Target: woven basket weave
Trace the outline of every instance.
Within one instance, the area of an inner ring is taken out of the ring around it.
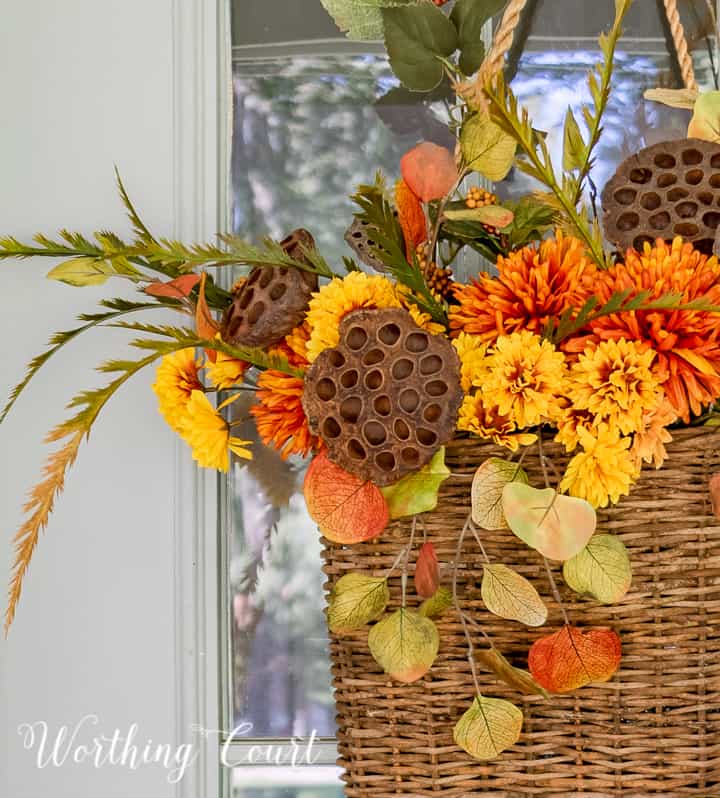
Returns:
[[[561,584],[562,596],[572,622],[584,628],[603,626],[617,630],[623,642],[622,666],[612,681],[546,700],[518,695],[480,668],[481,686],[486,695],[508,698],[522,707],[526,719],[520,742],[494,762],[482,763],[468,757],[452,740],[452,727],[473,699],[473,686],[462,629],[453,609],[439,623],[441,646],[438,660],[424,679],[408,686],[394,682],[382,673],[368,652],[366,630],[331,640],[340,757],[348,798],[389,798],[397,796],[473,796],[593,798],[696,797],[720,796],[720,527],[712,514],[708,494],[708,477],[720,470],[720,436],[701,428],[676,431],[665,468],[645,471],[629,497],[614,508],[599,512],[599,530],[619,534],[630,552],[634,569],[633,588],[621,603],[610,607],[579,598]],[[538,637],[562,626],[539,556],[508,532],[481,532],[490,560],[511,565],[534,582],[551,609],[547,626],[533,630],[488,614],[479,598],[482,560],[476,541],[469,535],[457,583],[461,602],[514,664],[526,669],[528,647]],[[475,468],[490,455],[505,456],[497,448],[469,440],[457,440],[448,447],[447,462],[454,475],[444,484],[437,510],[424,516],[427,533],[445,567],[453,560],[459,533],[469,510],[469,487]],[[324,555],[328,589],[342,574],[357,570],[383,576],[408,538],[409,522],[394,522],[376,542],[346,547],[326,543]],[[533,485],[543,485],[538,459],[534,453],[523,461]],[[399,606],[400,578],[391,578],[391,610]],[[550,443],[545,449],[560,470],[567,459]],[[443,583],[450,584],[449,566]],[[420,603],[410,596],[408,606]]]

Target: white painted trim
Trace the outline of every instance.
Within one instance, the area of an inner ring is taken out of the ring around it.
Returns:
[[[175,602],[175,733],[177,744],[193,743],[199,755],[194,766],[176,789],[176,798],[220,798],[229,793],[229,774],[223,773],[219,763],[219,695],[218,528],[218,477],[214,472],[196,469],[184,445],[178,441],[175,456],[174,580]],[[228,0],[173,0],[172,21],[174,94],[173,137],[174,188],[173,197],[174,236],[187,241],[208,240],[227,227],[229,190],[229,156],[230,138],[229,103],[232,91],[230,76],[229,4]]]

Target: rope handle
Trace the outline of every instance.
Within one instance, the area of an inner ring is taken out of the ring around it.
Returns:
[[[514,35],[528,0],[511,0],[505,11],[501,22],[495,34],[493,43],[480,69],[476,79],[473,94],[480,94],[489,80],[493,80],[503,70],[506,56],[513,44]],[[684,28],[681,21],[676,0],[664,0],[664,5],[685,88],[698,92],[698,86]]]

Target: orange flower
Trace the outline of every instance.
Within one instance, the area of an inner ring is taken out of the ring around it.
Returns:
[[[319,440],[310,433],[302,402],[304,383],[303,378],[274,370],[266,370],[258,378],[257,404],[253,405],[249,410],[255,418],[258,433],[265,444],[276,448],[284,459],[293,455],[307,456],[310,452],[319,449]],[[306,324],[295,329],[276,347],[270,351],[285,356],[292,366],[300,368],[307,366],[307,360],[305,354],[309,331]]]
[[[577,338],[568,342],[567,349],[581,352],[588,340],[618,340],[622,338],[648,344],[657,354],[652,367],[675,413],[687,423],[691,413],[700,414],[704,405],[708,405],[720,396],[720,315],[701,310],[647,310],[601,317],[591,324],[591,335]],[[649,301],[671,292],[680,295],[684,304],[697,300],[720,306],[720,265],[715,257],[708,258],[678,237],[670,245],[659,239],[654,247],[647,243],[642,253],[628,249],[625,261],[597,274],[595,291],[600,304],[606,302],[614,291],[629,291],[631,297],[642,291],[649,291]]]
[[[550,317],[560,316],[568,308],[581,307],[594,290],[597,268],[586,256],[584,246],[578,239],[564,236],[559,230],[555,239],[549,239],[536,246],[529,246],[497,260],[498,276],[480,273],[478,280],[466,285],[458,285],[453,291],[459,306],[451,306],[450,323],[454,334],[460,331],[479,336],[486,342],[493,342],[497,337],[526,329],[539,334],[543,332]]]

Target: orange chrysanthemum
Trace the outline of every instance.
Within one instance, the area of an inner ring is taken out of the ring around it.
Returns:
[[[284,459],[292,455],[306,456],[319,447],[319,440],[311,434],[302,404],[302,397],[304,386],[304,378],[269,369],[263,372],[258,379],[257,403],[249,409],[255,418],[258,435],[264,443],[277,449]],[[307,366],[306,347],[310,332],[306,324],[293,330],[272,352],[285,356],[293,367],[303,368]]]
[[[674,411],[687,423],[691,414],[701,414],[702,408],[720,396],[720,316],[716,313],[700,310],[647,310],[601,317],[592,323],[590,340],[618,340],[622,338],[648,344],[657,354],[652,367]],[[695,250],[692,245],[677,237],[670,245],[659,239],[654,247],[647,243],[642,253],[629,249],[625,261],[597,274],[595,292],[601,305],[615,292],[630,292],[629,297],[646,290],[650,301],[670,293],[681,295],[683,303],[698,301],[720,306],[720,265],[715,257],[709,257]],[[568,349],[581,352],[589,338],[584,336],[568,342]]]
[[[587,257],[582,242],[572,237],[567,237],[558,231],[555,239],[549,239],[536,246],[529,246],[497,260],[498,276],[483,274],[470,284],[457,286],[453,291],[459,306],[451,306],[450,317],[451,330],[456,334],[461,331],[479,336],[486,342],[494,342],[497,337],[525,330],[542,333],[551,317],[559,317],[567,308],[580,308],[593,292],[597,268]]]

